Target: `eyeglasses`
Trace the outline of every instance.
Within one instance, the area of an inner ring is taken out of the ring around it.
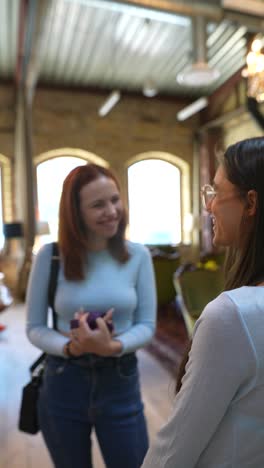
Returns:
[[[206,184],[201,188],[200,195],[201,193],[202,204],[205,209],[207,209],[208,204],[213,200],[217,193],[217,192],[211,185],[207,184]]]

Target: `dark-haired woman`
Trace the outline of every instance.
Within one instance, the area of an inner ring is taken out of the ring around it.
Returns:
[[[149,342],[155,330],[156,310],[156,300],[153,270],[149,252],[145,247],[125,240],[126,217],[120,194],[118,182],[110,170],[94,164],[74,168],[65,180],[61,197],[59,217],[59,237],[60,267],[54,307],[57,315],[57,330],[48,328],[47,323],[49,273],[51,260],[51,245],[44,246],[37,255],[31,273],[27,295],[27,308],[28,312],[27,333],[30,341],[48,354],[39,401],[39,423],[46,443],[56,468],[92,468],[91,453],[91,430],[95,431],[105,463],[108,468],[139,468],[149,445],[141,397],[135,351]],[[97,329],[90,328],[87,322],[88,314],[81,311],[106,313],[105,317],[96,319]],[[70,320],[77,317],[77,328],[70,332]],[[111,320],[114,328],[112,334],[107,327]]]
[[[229,247],[229,253],[227,265],[225,291],[206,306],[195,327],[189,358],[175,398],[173,411],[169,420],[161,430],[146,456],[142,468],[264,468],[264,263],[264,138],[254,138],[239,142],[229,147],[225,153],[214,178],[213,186],[203,186],[202,193],[204,205],[212,217],[214,245]]]

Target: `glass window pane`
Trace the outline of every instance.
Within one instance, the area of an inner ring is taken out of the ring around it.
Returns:
[[[4,243],[3,227],[3,210],[2,193],[2,169],[0,165],[0,249],[3,249]]]
[[[181,216],[181,174],[179,169],[171,163],[156,159],[150,159],[136,163],[129,167],[128,172],[129,215],[129,227],[130,239],[134,241],[146,244],[177,244],[182,241],[181,228],[182,221]]]
[[[42,163],[37,166],[37,189],[38,197],[39,219],[41,221],[49,221],[50,236],[42,236],[42,240],[48,241],[57,240],[58,222],[58,215],[59,205],[63,182],[70,171],[77,166],[87,164],[87,161],[76,157],[60,157],[56,158],[50,159]]]

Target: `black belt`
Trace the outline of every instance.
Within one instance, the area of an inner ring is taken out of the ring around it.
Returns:
[[[115,367],[121,364],[136,362],[137,359],[135,353],[129,353],[123,355],[119,357],[103,357],[91,354],[86,354],[82,356],[75,358],[68,358],[72,363],[82,367],[91,368],[98,368]]]

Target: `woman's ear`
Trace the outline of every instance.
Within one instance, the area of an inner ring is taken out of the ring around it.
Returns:
[[[257,192],[254,190],[250,190],[247,194],[247,212],[248,216],[253,216],[256,214],[257,206]]]

